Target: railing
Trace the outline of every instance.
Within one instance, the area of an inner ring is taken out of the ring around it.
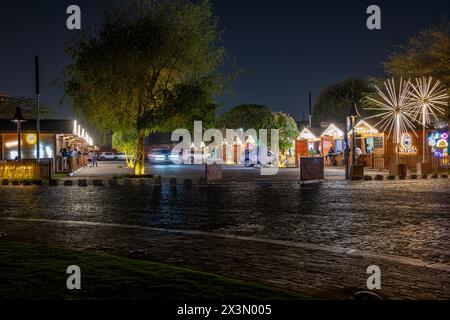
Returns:
[[[52,159],[41,159],[40,161],[34,160],[22,160],[18,161],[12,160],[6,160],[0,161],[0,179],[17,180],[51,180],[52,172]]]
[[[397,156],[393,155],[364,155],[363,158],[363,162],[365,167],[382,170],[386,170],[390,168],[391,164],[397,163]],[[431,163],[432,169],[435,170],[450,170],[450,162],[448,156],[440,158],[434,156],[430,156],[427,162]],[[407,166],[409,170],[417,170],[417,163],[422,163],[422,157],[418,156],[410,156],[402,155],[398,157],[398,162]]]

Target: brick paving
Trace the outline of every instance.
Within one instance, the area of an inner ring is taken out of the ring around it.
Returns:
[[[61,187],[12,186],[0,188],[0,232],[6,233],[8,239],[75,248],[102,250],[122,255],[133,249],[143,249],[149,253],[149,259],[198,269],[285,288],[323,298],[347,298],[352,292],[365,288],[366,268],[373,263],[382,268],[382,296],[394,299],[450,299],[450,252],[448,244],[450,240],[450,180],[420,180],[415,181],[327,182],[300,187],[296,182],[271,183],[252,181],[203,186],[154,187],[148,186],[108,187]],[[75,221],[66,224],[60,221]]]

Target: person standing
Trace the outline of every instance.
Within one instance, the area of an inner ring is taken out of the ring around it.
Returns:
[[[93,167],[97,167],[98,169],[98,156],[96,151],[94,151],[93,154],[93,159],[92,157],[93,161]]]
[[[60,150],[60,154],[62,161],[62,171],[65,172],[68,170],[68,165],[67,161],[68,157],[68,152],[66,148],[64,147]]]

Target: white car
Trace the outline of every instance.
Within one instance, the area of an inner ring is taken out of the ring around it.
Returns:
[[[183,164],[198,164],[217,163],[221,163],[222,159],[215,157],[208,153],[197,153],[185,152],[182,158]]]
[[[109,161],[116,160],[116,155],[114,153],[110,152],[102,152],[101,154],[100,152],[99,159],[101,161]]]
[[[115,160],[120,161],[126,161],[126,155],[123,153],[119,153],[115,155]]]
[[[180,156],[172,155],[172,151],[167,149],[155,149],[150,151],[147,157],[151,164],[173,164],[175,160],[180,158],[178,157]]]
[[[260,159],[257,151],[252,152],[249,150],[245,150],[244,154],[241,156],[240,161],[241,164],[244,164],[245,167],[253,167],[257,165],[275,165],[278,160],[278,156],[277,158],[276,154],[269,150],[267,152],[267,158],[265,159]]]

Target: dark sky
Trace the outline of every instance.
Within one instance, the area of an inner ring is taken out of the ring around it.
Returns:
[[[225,29],[225,45],[244,72],[234,83],[234,95],[220,98],[226,109],[241,103],[266,104],[276,111],[282,110],[300,118],[307,110],[308,91],[313,91],[315,96],[322,88],[335,82],[349,77],[380,76],[384,70],[379,66],[393,46],[406,43],[407,39],[422,28],[450,19],[450,1],[443,0],[413,1],[404,0],[374,1],[324,0],[307,1],[293,0],[264,1],[259,0],[212,0],[215,12],[220,18],[220,26]],[[33,55],[40,54],[42,63],[42,100],[54,108],[53,117],[66,118],[71,116],[70,107],[58,105],[62,92],[50,84],[70,61],[63,51],[64,47],[76,32],[66,30],[66,7],[72,4],[78,4],[82,10],[82,28],[90,28],[98,19],[98,0],[20,0],[12,1],[0,0],[0,90],[16,96],[32,96],[34,91],[33,78]],[[378,4],[382,10],[382,31],[369,31],[366,27],[366,8],[372,4]]]

